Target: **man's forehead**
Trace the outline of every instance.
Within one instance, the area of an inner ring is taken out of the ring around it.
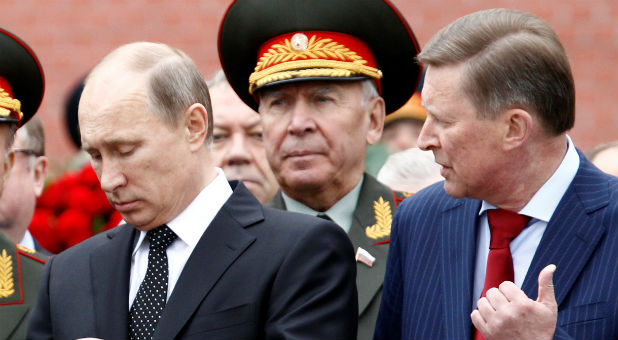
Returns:
[[[311,81],[304,80],[304,81],[293,82],[265,87],[259,91],[260,95],[273,95],[273,94],[300,91],[324,92],[356,88],[360,88],[360,81],[343,81],[339,80],[325,81],[321,80]]]

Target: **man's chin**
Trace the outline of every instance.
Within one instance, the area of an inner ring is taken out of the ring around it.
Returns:
[[[446,180],[444,183],[444,189],[448,195],[452,197],[453,198],[457,199],[465,197],[465,195],[463,191],[456,185]]]

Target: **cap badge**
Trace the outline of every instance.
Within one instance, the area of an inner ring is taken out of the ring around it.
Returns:
[[[366,236],[372,239],[377,239],[389,236],[391,231],[392,217],[391,207],[389,201],[385,201],[381,196],[377,201],[374,201],[374,211],[376,223],[374,225],[366,227]]]
[[[13,270],[11,256],[7,254],[6,250],[4,248],[0,255],[0,298],[5,298],[11,296],[15,292],[14,287]]]
[[[261,46],[259,52],[259,58],[253,72],[249,77],[249,93],[252,94],[255,89],[270,83],[292,78],[319,77],[345,78],[359,75],[375,79],[382,79],[382,72],[376,67],[375,60],[368,46],[357,38],[342,33],[315,31],[302,33],[300,32],[286,34],[272,38]]]
[[[292,36],[291,41],[292,49],[299,52],[305,51],[308,47],[308,38],[305,34],[301,33],[297,33]]]

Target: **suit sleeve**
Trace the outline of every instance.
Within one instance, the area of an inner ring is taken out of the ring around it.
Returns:
[[[396,212],[393,220],[390,241],[390,246],[387,261],[387,265],[383,287],[383,294],[375,329],[374,339],[401,339],[401,335],[402,323],[401,323],[403,291],[402,262],[402,244],[399,237],[399,230],[403,222],[401,216],[401,207]]]
[[[265,329],[265,339],[352,339],[356,337],[358,318],[358,308],[356,286],[356,268],[352,246],[345,232],[334,223],[320,220],[318,226],[309,228],[307,233],[296,241],[283,261],[275,279]]]
[[[51,257],[46,264],[42,275],[37,302],[31,315],[27,335],[27,339],[52,339],[53,337],[51,323],[49,292],[49,283],[51,268],[54,258],[55,257]]]

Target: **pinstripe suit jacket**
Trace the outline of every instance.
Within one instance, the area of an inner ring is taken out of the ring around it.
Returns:
[[[481,201],[469,199],[453,199],[446,194],[441,182],[420,192],[403,202],[395,214],[383,294],[375,335],[376,339],[468,339],[472,337],[471,313],[473,304],[472,291],[476,244],[476,229]],[[555,338],[598,339],[617,339],[618,333],[618,179],[601,172],[580,154],[580,168],[549,222],[523,282],[522,289],[531,299],[536,299],[538,288],[537,278],[541,269],[549,264],[557,264],[554,280],[556,298],[558,305],[558,318]]]

